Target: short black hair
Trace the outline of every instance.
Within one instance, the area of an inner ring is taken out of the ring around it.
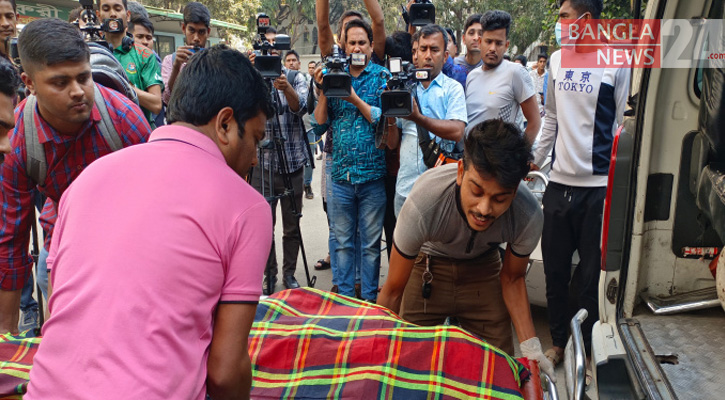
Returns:
[[[526,56],[522,55],[518,55],[513,59],[519,61],[520,61],[523,66],[527,66],[527,64],[528,60],[527,60]]]
[[[18,46],[21,62],[26,72],[30,72],[37,66],[50,66],[65,62],[90,62],[90,52],[88,46],[84,41],[76,27],[68,22],[55,18],[44,18],[32,21],[23,28],[18,39]]]
[[[128,25],[129,32],[135,33],[135,26],[138,25],[145,27],[152,35],[155,33],[153,23],[147,18],[139,14],[132,14],[132,17]]]
[[[189,2],[183,9],[183,24],[194,23],[203,23],[209,29],[211,18],[210,13],[208,9],[204,4],[197,2]]]
[[[69,14],[68,21],[68,22],[72,23],[79,19],[80,18],[80,14],[84,7],[80,6],[71,10]]]
[[[127,0],[122,0],[122,3],[124,7],[124,9],[128,11],[128,7]],[[101,8],[101,4],[102,0],[97,0],[97,4],[99,11]]]
[[[500,10],[492,10],[485,12],[481,18],[482,29],[484,32],[497,30],[505,28],[506,32],[506,36],[508,39],[512,18],[508,12]]]
[[[270,33],[277,34],[277,31],[275,27],[274,27],[271,26],[266,29],[265,33]]]
[[[448,27],[444,27],[445,31],[447,32],[451,39],[454,44],[454,45],[458,46],[457,41],[455,34],[455,33],[452,28]]]
[[[148,19],[150,18],[149,15],[147,11],[143,5],[136,1],[130,0],[132,1],[128,1],[128,7],[127,9],[131,14],[132,19],[135,15],[139,15],[144,17]]]
[[[529,162],[533,160],[531,148],[525,137],[516,125],[499,119],[490,119],[480,123],[473,128],[465,139],[463,163],[466,170],[471,165],[479,174],[496,179],[499,184],[506,188],[516,188],[529,171]]]
[[[362,28],[366,31],[369,42],[372,43],[373,39],[373,34],[371,26],[368,23],[361,19],[354,19],[349,22],[345,27],[345,36],[347,39],[347,34],[350,29],[355,27]]]
[[[544,60],[548,60],[548,56],[547,55],[542,53],[537,56],[537,61],[543,58]]]
[[[511,61],[511,58],[509,54],[504,54],[503,57],[504,60]]]
[[[166,115],[169,123],[182,122],[197,126],[207,125],[224,107],[230,106],[233,110],[235,118],[243,133],[245,122],[261,112],[269,118],[275,113],[268,85],[244,54],[220,43],[206,51],[195,54],[180,73],[170,99]]]
[[[437,34],[441,34],[443,39],[444,43],[443,51],[446,51],[448,44],[448,36],[446,31],[440,26],[436,24],[427,24],[419,30],[420,34],[419,38],[423,38],[431,36]]]
[[[469,27],[475,23],[481,23],[481,19],[482,15],[483,14],[477,13],[470,15],[466,20],[464,24],[464,28],[463,32],[465,33],[468,29]]]
[[[412,35],[408,32],[400,31],[396,31],[386,38],[385,47],[385,54],[389,57],[399,57],[404,61],[412,62]]]
[[[300,61],[300,57],[297,51],[296,51],[292,49],[292,50],[287,51],[284,57],[285,62],[286,60],[289,55],[293,55],[299,61]]]
[[[316,66],[317,62],[313,60],[312,60],[308,62],[308,66],[311,64],[315,64]]]
[[[343,13],[339,19],[338,26],[338,37],[342,35],[343,29],[343,21],[347,18],[351,17],[352,16],[356,18],[357,19],[364,20],[363,14],[358,11],[354,10],[348,10]]]
[[[0,93],[13,98],[16,94],[21,82],[18,72],[13,64],[8,60],[3,57],[0,57]]]
[[[601,15],[603,8],[603,0],[559,0],[558,5],[559,9],[565,2],[569,1],[571,7],[575,10],[581,15],[589,11],[594,19],[599,19]]]

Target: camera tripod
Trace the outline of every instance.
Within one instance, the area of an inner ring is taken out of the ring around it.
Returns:
[[[281,101],[278,91],[274,86],[272,78],[264,78],[270,88],[275,111],[275,115],[271,122],[271,137],[269,141],[259,146],[260,191],[270,205],[275,201],[285,197],[289,199],[295,221],[296,233],[299,237],[299,249],[301,253],[305,270],[308,287],[314,287],[316,280],[316,275],[311,277],[300,227],[301,212],[298,208],[295,199],[295,193],[290,174],[287,157],[283,146],[286,139],[282,136],[280,118]],[[283,180],[284,193],[275,193],[274,186],[274,173],[280,173]],[[302,129],[303,150],[312,165],[312,160],[304,129]],[[267,293],[273,293],[272,277],[267,275]],[[265,160],[268,153],[272,153],[269,161],[267,175],[264,171]],[[249,172],[249,183],[253,182],[254,168]],[[277,172],[275,166],[275,156],[281,171]],[[265,265],[265,276],[267,271]]]

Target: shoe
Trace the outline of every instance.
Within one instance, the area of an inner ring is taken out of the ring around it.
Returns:
[[[285,288],[290,289],[295,289],[300,287],[299,283],[297,281],[294,276],[290,275],[284,277],[283,282]]]
[[[322,153],[320,153],[316,158],[316,160],[322,160]]]
[[[38,327],[39,315],[38,309],[33,309],[28,310],[23,312],[23,317],[18,325],[18,329],[21,333],[28,330],[33,329]]]
[[[318,270],[323,270],[330,269],[331,267],[330,263],[324,259],[319,259],[314,266],[314,269],[320,271]]]
[[[330,292],[335,293],[339,293],[339,289],[338,285],[333,285],[331,289],[330,288]]]
[[[307,185],[304,189],[305,193],[305,197],[308,199],[312,199],[314,198],[314,194],[312,191],[312,190],[311,186]]]
[[[263,283],[263,294],[268,296],[275,292],[275,288],[277,283],[277,278],[275,277],[273,278],[271,284],[272,287],[271,292],[268,288],[268,280],[269,278],[265,276]]]

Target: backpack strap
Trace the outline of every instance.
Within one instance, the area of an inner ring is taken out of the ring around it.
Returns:
[[[121,139],[114,125],[102,94],[97,85],[94,85],[94,101],[99,111],[101,118],[99,129],[104,139],[114,152],[121,149],[123,147]]]
[[[47,162],[44,149],[42,145],[39,141],[38,131],[34,119],[36,105],[37,101],[35,95],[28,95],[23,114],[23,121],[25,137],[26,151],[26,171],[28,175],[38,186],[44,183],[47,172]]]
[[[23,113],[23,122],[25,135],[26,153],[26,171],[28,175],[37,185],[42,186],[47,176],[47,160],[43,146],[39,141],[38,129],[36,127],[34,118],[37,101],[34,95],[29,95]],[[108,145],[113,152],[119,150],[124,147],[122,141],[114,125],[102,94],[97,85],[94,85],[94,102],[101,116],[101,120],[99,123],[99,130]]]

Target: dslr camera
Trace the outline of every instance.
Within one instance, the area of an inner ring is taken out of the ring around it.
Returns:
[[[406,117],[412,113],[413,101],[413,91],[417,82],[426,81],[430,81],[430,69],[415,69],[412,64],[406,61],[402,61],[400,57],[391,57],[388,62],[388,68],[392,75],[391,79],[387,82],[388,91],[384,92],[381,97],[381,104],[382,114],[387,117]]]
[[[430,0],[415,0],[415,3],[410,6],[409,14],[410,22],[412,26],[423,26],[435,23],[435,7]]]
[[[270,43],[266,38],[265,34],[270,26],[270,19],[264,12],[257,15],[257,35],[253,42],[253,47],[257,55],[254,63],[256,68],[264,78],[275,79],[280,77],[282,71],[281,58],[279,55],[269,55],[270,50],[290,50],[291,46],[291,41],[289,36],[280,34],[276,35],[275,43]]]
[[[333,45],[333,49],[331,54],[325,58],[324,62],[322,90],[326,97],[333,98],[341,98],[348,97],[351,93],[351,75],[345,71],[348,65],[359,66],[365,66],[367,57],[363,54],[354,53],[347,57],[341,50],[338,45]]]

